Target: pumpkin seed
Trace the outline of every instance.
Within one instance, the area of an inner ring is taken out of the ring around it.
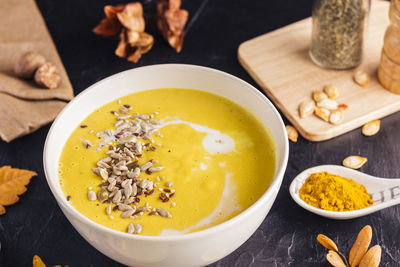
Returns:
[[[315,102],[311,99],[309,99],[304,101],[300,104],[299,109],[300,117],[303,118],[304,118],[310,115],[314,112],[315,106]]]
[[[349,262],[351,266],[352,267],[356,266],[360,263],[368,249],[372,236],[372,230],[370,226],[366,225],[359,233],[354,244],[350,251],[349,258]]]
[[[339,109],[332,111],[329,117],[329,122],[333,124],[337,124],[341,122],[343,119],[343,114],[341,110]]]
[[[324,108],[315,107],[315,112],[314,112],[316,116],[317,116],[325,121],[329,121],[329,117],[331,112],[328,109]]]
[[[328,98],[327,94],[326,94],[323,92],[319,90],[317,90],[313,92],[313,99],[317,102],[319,102],[323,100]]]
[[[376,246],[371,247],[368,251],[364,256],[361,261],[359,265],[359,267],[378,267],[381,259],[381,247],[378,245],[374,245]]]
[[[339,96],[339,92],[338,88],[332,85],[327,85],[324,87],[324,91],[329,98],[331,99],[335,99]]]
[[[326,236],[322,234],[319,234],[317,237],[317,241],[326,248],[330,250],[336,251],[337,253],[338,249],[337,246],[331,239]]]
[[[341,258],[335,251],[331,250],[329,250],[328,254],[326,256],[327,261],[333,266],[336,267],[346,267],[346,266]]]
[[[367,161],[367,158],[358,156],[349,156],[344,159],[342,163],[343,165],[343,166],[354,169],[358,169],[364,165]]]
[[[292,126],[291,125],[287,125],[285,126],[287,133],[289,141],[290,139],[293,142],[297,142],[298,138],[298,133],[296,129]]]
[[[318,102],[317,101],[317,106],[321,108],[324,108],[330,110],[336,110],[338,107],[338,103],[334,100],[327,98],[322,100]]]
[[[100,202],[101,201],[102,202],[107,200],[109,196],[109,192],[106,190],[107,189],[101,188],[98,194],[98,198]]]
[[[362,70],[359,70],[354,73],[354,81],[358,84],[363,87],[367,87],[369,85],[370,81],[370,77],[368,73]]]
[[[362,133],[366,136],[370,136],[374,135],[379,132],[380,128],[380,120],[375,120],[370,122],[369,122],[365,124],[362,128]]]

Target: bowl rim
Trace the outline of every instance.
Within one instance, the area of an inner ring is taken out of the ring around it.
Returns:
[[[91,91],[95,90],[98,86],[111,80],[116,79],[133,71],[140,70],[158,68],[172,68],[170,67],[187,68],[211,72],[228,77],[241,84],[251,93],[262,99],[271,108],[273,113],[278,121],[282,134],[286,134],[285,126],[279,112],[269,99],[257,89],[247,82],[235,76],[220,70],[207,67],[189,64],[155,64],[129,69],[109,76],[93,84],[74,97],[62,110],[58,115],[52,124],[49,130],[45,141],[43,153],[43,163],[44,171],[47,183],[51,191],[59,206],[63,206],[76,218],[81,222],[102,232],[123,238],[145,241],[152,241],[163,242],[193,239],[208,235],[211,235],[225,228],[228,228],[237,221],[243,220],[248,214],[253,212],[260,206],[264,204],[264,200],[268,198],[272,195],[275,188],[279,191],[287,165],[289,152],[289,144],[287,138],[283,137],[284,143],[284,150],[282,154],[282,160],[276,171],[273,181],[260,197],[249,207],[230,219],[214,226],[194,232],[180,235],[153,236],[133,235],[104,226],[90,219],[81,213],[68,202],[65,197],[59,195],[55,188],[56,182],[51,181],[49,173],[47,169],[47,155],[50,149],[48,143],[55,129],[60,123],[60,117],[71,109],[77,101]]]

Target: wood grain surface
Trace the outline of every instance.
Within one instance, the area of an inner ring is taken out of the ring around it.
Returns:
[[[311,38],[311,18],[305,19],[269,33],[260,36],[240,44],[238,51],[239,60],[242,65],[262,88],[268,96],[298,130],[303,137],[311,141],[320,141],[330,139],[359,127],[369,121],[381,118],[400,110],[400,95],[393,94],[382,87],[377,79],[377,69],[380,59],[384,33],[389,22],[388,14],[389,2],[373,1],[372,5],[368,30],[365,40],[364,56],[362,64],[356,68],[364,70],[371,75],[371,83],[366,89],[355,83],[352,78],[355,69],[337,71],[320,68],[312,62],[309,56],[309,49]],[[310,116],[301,120],[298,111],[299,103],[311,97],[312,91],[317,90],[322,90],[323,86],[331,84],[339,88],[340,94],[337,101],[349,105],[348,109],[344,111],[344,120],[339,125],[333,125],[319,119],[315,116]]]

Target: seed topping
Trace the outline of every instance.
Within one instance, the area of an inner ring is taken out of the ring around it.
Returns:
[[[99,152],[106,147],[105,156],[98,161],[93,169],[93,173],[101,179],[100,188],[97,192],[89,189],[88,197],[92,202],[97,200],[103,203],[108,203],[105,212],[108,217],[113,220],[115,212],[120,212],[120,217],[124,219],[134,219],[147,213],[150,215],[159,215],[166,218],[172,218],[171,214],[168,210],[151,206],[147,203],[143,206],[139,208],[140,199],[152,196],[159,185],[160,180],[164,179],[164,176],[157,177],[158,179],[146,176],[156,172],[161,174],[165,167],[160,165],[157,159],[153,159],[143,162],[139,162],[145,153],[151,153],[157,149],[151,144],[154,143],[153,136],[162,136],[158,131],[158,126],[162,123],[155,119],[153,114],[131,114],[132,107],[128,103],[121,106],[119,112],[111,111],[115,118],[114,127],[95,133],[100,140],[93,145],[87,140],[82,141],[85,148],[95,146]],[[171,189],[173,182],[169,181],[165,183],[165,193],[160,186],[160,196],[154,196],[159,198],[160,203],[169,201],[175,194],[175,190]],[[127,226],[127,232],[131,234],[138,234],[142,232],[142,224],[129,223]],[[175,202],[171,206],[176,206]]]

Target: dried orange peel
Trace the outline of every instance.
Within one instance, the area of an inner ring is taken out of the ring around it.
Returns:
[[[20,169],[12,168],[9,166],[4,166],[0,168],[0,215],[7,213],[4,206],[6,206],[14,204],[19,201],[18,195],[22,194],[27,191],[26,185],[29,184],[30,180],[33,176],[37,176],[37,173],[32,171]]]

